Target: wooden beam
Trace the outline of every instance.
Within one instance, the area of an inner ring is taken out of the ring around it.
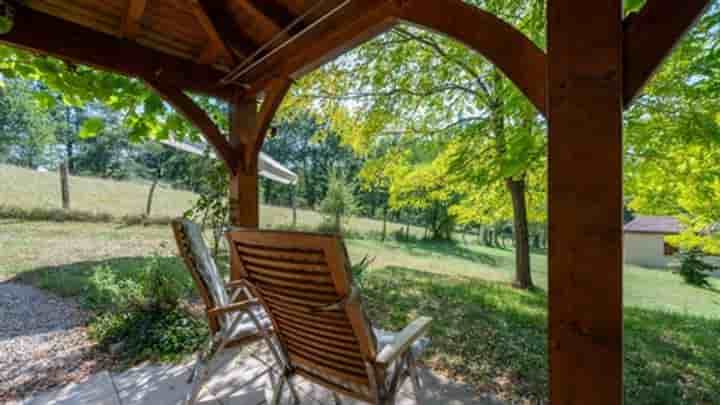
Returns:
[[[434,0],[430,2],[416,0],[414,1],[405,1],[402,7],[398,8],[396,16],[401,20],[444,34],[466,45],[482,55],[499,68],[528,98],[543,115],[546,110],[546,89],[545,82],[547,75],[546,54],[516,28],[494,15],[460,0]]]
[[[553,404],[613,405],[623,403],[623,298],[622,294],[623,258],[622,216],[623,212],[623,144],[622,140],[623,64],[622,0],[583,1],[571,0],[550,0],[548,4],[548,111],[549,133],[549,311],[550,399]]]
[[[293,82],[290,78],[277,78],[272,81],[266,90],[264,99],[260,110],[254,144],[253,153],[258,154],[261,150],[271,123],[277,111],[290,88]]]
[[[220,60],[226,65],[231,67],[235,65],[235,58],[229,47],[225,43],[215,26],[215,25],[208,15],[203,6],[198,0],[187,0],[190,8],[194,16],[205,32],[209,41],[205,49],[200,56],[199,63],[204,64],[214,64]]]
[[[296,78],[357,45],[389,28],[399,21],[409,22],[449,36],[467,45],[493,62],[520,88],[541,113],[545,114],[546,96],[545,90],[546,58],[542,50],[516,29],[495,16],[460,0],[437,0],[430,2],[414,0],[405,1],[398,7],[397,2],[368,0],[356,0],[342,12],[279,53],[249,73],[245,79],[250,85],[247,94],[255,94],[265,89],[274,77],[289,77]]]
[[[190,61],[147,48],[128,40],[116,38],[46,14],[38,12],[23,6],[17,6],[14,27],[10,33],[0,36],[0,43],[19,48],[59,58],[73,63],[89,65],[96,68],[146,80],[155,80],[180,89],[212,96],[227,100],[237,91],[231,86],[221,87],[217,83],[226,74],[209,66],[198,65]]]
[[[127,14],[124,17],[121,30],[124,37],[130,39],[136,38],[140,31],[140,21],[145,11],[146,5],[146,0],[128,0]]]
[[[627,17],[624,24],[625,71],[624,82],[624,103],[627,108],[651,78],[662,63],[686,32],[690,29],[711,3],[710,0],[686,0],[682,1],[668,0],[648,0],[645,6],[638,12]]]
[[[273,79],[277,77],[289,77],[295,79],[328,61],[333,59],[350,49],[392,27],[397,20],[393,15],[396,7],[392,2],[384,0],[357,0],[352,2],[342,10],[316,28],[308,32],[299,39],[274,56],[270,58],[247,74],[243,81],[251,86],[247,89],[247,95],[255,95],[265,90]]]
[[[283,28],[281,24],[268,15],[262,10],[251,0],[230,0],[235,13],[241,13],[253,22],[253,31],[256,31],[257,37],[260,38],[263,43],[269,40],[282,31]],[[288,39],[288,34],[282,34],[281,39]]]
[[[181,90],[170,85],[155,81],[148,81],[147,84],[152,88],[178,112],[181,114],[200,130],[202,135],[215,150],[217,155],[226,165],[230,173],[235,173],[238,166],[238,154],[220,130],[205,111],[201,108],[188,96]]]

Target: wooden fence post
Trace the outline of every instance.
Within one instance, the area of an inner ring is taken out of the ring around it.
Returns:
[[[70,201],[69,178],[69,166],[67,162],[63,162],[59,164],[60,185],[61,189],[62,207],[65,211],[70,209]]]

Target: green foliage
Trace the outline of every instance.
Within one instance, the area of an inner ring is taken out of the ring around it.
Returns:
[[[84,121],[78,135],[81,139],[85,139],[93,137],[100,133],[104,127],[104,121],[102,118],[94,117],[93,118],[89,118]]]
[[[703,260],[704,255],[700,249],[692,249],[690,250],[684,250],[680,252],[681,265],[679,271],[679,273],[685,281],[687,283],[699,287],[711,287],[708,281],[709,273],[717,269],[715,266],[711,265]]]
[[[168,311],[152,311],[137,309],[126,312],[114,312],[106,313],[95,318],[89,326],[89,335],[103,347],[108,348],[115,344],[120,345],[121,349],[118,354],[118,358],[126,365],[132,365],[145,361],[176,361],[200,349],[207,338],[208,333],[207,324],[189,315],[181,309],[176,308]]]

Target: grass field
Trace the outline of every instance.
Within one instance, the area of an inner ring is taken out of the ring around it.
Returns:
[[[70,176],[71,209],[96,214],[108,214],[119,219],[125,215],[136,216],[144,212],[150,184],[117,181],[87,177]],[[54,172],[39,172],[15,166],[0,164],[0,207],[17,207],[23,209],[54,209],[62,207],[58,174]],[[193,193],[160,186],[157,188],[153,203],[152,216],[159,217],[178,217],[191,207],[197,196]],[[260,211],[261,226],[269,228],[292,224],[292,212],[290,208],[262,205]],[[354,217],[349,220],[349,227],[359,233],[378,232],[382,231],[382,222],[373,219]],[[305,228],[316,228],[323,220],[323,216],[315,211],[305,210],[298,210],[298,225]],[[392,232],[400,229],[402,225],[389,222],[387,231]],[[416,235],[422,235],[423,229],[411,226],[411,232]]]

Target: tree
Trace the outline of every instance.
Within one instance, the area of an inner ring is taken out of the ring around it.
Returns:
[[[675,51],[627,115],[626,122],[626,193],[629,197],[628,207],[634,211],[643,214],[670,215],[680,217],[686,225],[682,235],[667,238],[670,243],[688,251],[699,249],[707,253],[720,254],[720,237],[716,232],[720,217],[720,168],[720,99],[717,91],[720,87],[720,56],[717,33],[720,21],[720,9],[715,4]]]
[[[4,151],[6,161],[34,169],[49,162],[52,154],[50,147],[54,141],[55,124],[51,118],[39,105],[33,94],[36,84],[18,80],[7,80],[0,90],[0,129],[2,133],[0,137],[0,151]]]
[[[327,182],[328,187],[325,196],[320,205],[321,212],[329,215],[334,231],[342,233],[344,220],[355,213],[356,207],[355,198],[352,191],[352,187],[343,176],[339,170],[333,169],[330,172]]]
[[[347,56],[303,81],[304,93],[314,107],[320,104],[319,113],[332,121],[345,142],[361,154],[372,150],[379,144],[391,143],[395,146],[387,151],[392,156],[397,156],[403,151],[418,149],[410,162],[419,172],[408,171],[393,182],[398,186],[390,189],[391,201],[399,201],[403,198],[392,190],[401,190],[406,197],[412,184],[401,185],[406,179],[424,187],[429,184],[415,181],[419,177],[427,177],[429,171],[441,168],[446,176],[435,184],[440,188],[425,195],[445,196],[442,206],[452,207],[468,195],[452,185],[457,182],[472,183],[480,187],[492,187],[501,183],[511,197],[516,243],[516,285],[521,288],[532,288],[528,239],[527,208],[527,179],[533,170],[545,170],[537,164],[545,154],[544,123],[530,103],[501,72],[479,55],[450,39],[409,27],[399,27],[359,48]],[[504,18],[518,27],[540,46],[544,47],[544,0],[476,0],[470,2]]]

